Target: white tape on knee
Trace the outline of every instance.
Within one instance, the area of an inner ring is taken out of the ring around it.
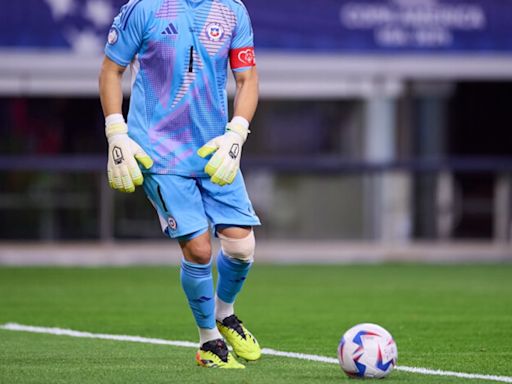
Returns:
[[[240,239],[235,239],[224,236],[218,232],[218,236],[220,240],[223,253],[227,256],[236,259],[243,261],[248,263],[254,261],[255,245],[255,238],[254,233],[252,230],[247,237]]]

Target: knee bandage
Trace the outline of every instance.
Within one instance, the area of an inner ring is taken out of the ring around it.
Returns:
[[[218,236],[220,240],[223,253],[227,256],[248,263],[252,262],[254,258],[255,248],[255,240],[254,233],[252,230],[247,237],[240,239],[236,239],[230,238],[218,233]]]

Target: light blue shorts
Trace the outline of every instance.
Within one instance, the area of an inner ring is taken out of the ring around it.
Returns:
[[[260,225],[260,221],[254,211],[246,190],[242,174],[239,172],[232,184],[224,186],[220,186],[211,182],[209,177],[203,177],[197,178],[166,174],[144,174],[144,189],[149,199],[157,211],[163,232],[172,238],[191,239],[207,231],[210,226],[215,229],[219,226],[255,226]]]

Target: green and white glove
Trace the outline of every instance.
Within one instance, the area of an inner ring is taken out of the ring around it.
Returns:
[[[135,191],[135,186],[139,186],[143,184],[143,177],[136,159],[147,169],[151,168],[153,161],[137,143],[128,136],[128,128],[122,115],[118,114],[113,114],[106,117],[106,126],[105,130],[109,145],[108,154],[108,164],[107,166],[109,183],[112,188],[120,191],[130,193]]]
[[[227,124],[225,134],[214,138],[204,145],[198,151],[198,155],[204,158],[214,153],[208,162],[205,167],[205,172],[210,176],[212,182],[221,186],[232,183],[237,175],[240,165],[241,151],[243,145],[247,138],[249,131],[248,127],[249,123],[244,117],[236,116]]]

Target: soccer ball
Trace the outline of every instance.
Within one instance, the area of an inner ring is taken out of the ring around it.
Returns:
[[[396,365],[398,354],[396,345],[390,333],[380,326],[375,324],[366,323],[356,325],[345,332],[339,344],[337,352],[339,363],[342,369],[349,377],[368,378],[383,378],[390,374]]]

